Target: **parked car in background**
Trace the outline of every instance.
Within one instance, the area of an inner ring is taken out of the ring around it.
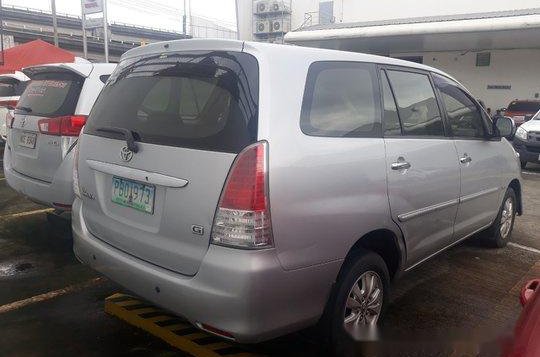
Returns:
[[[14,112],[14,118],[8,129],[8,143],[4,151],[4,172],[8,185],[33,201],[62,210],[70,210],[73,200],[72,176],[73,160],[72,150],[81,130],[94,103],[106,80],[115,68],[115,64],[66,63],[60,64],[44,65],[26,68],[23,71],[31,80],[22,94]]]
[[[517,126],[519,126],[528,121],[540,110],[540,100],[513,100],[508,106],[505,111],[504,116],[512,118]]]
[[[510,344],[506,346],[506,350],[503,354],[503,357],[536,357],[540,356],[540,279],[529,281],[523,288],[520,297],[520,301],[523,307],[522,313],[515,327],[513,339]]]
[[[219,40],[182,40],[148,45],[127,52],[98,98],[75,150],[74,181],[75,199],[72,212],[74,251],[78,259],[148,300],[189,319],[196,327],[239,342],[259,342],[321,322],[337,347],[351,336],[360,337],[378,323],[388,302],[391,279],[478,232],[486,231],[486,243],[502,248],[510,239],[515,216],[521,213],[521,175],[516,154],[503,135],[512,138],[513,122],[507,118],[498,119],[497,128],[469,91],[446,74],[431,67],[385,57],[302,47]]]
[[[12,74],[4,74],[0,75],[0,142],[6,140],[7,136],[7,122],[11,120],[14,108],[16,106],[20,96],[24,90],[29,79],[24,73],[18,71]]]
[[[520,156],[521,167],[525,169],[527,162],[540,163],[540,110],[535,114],[533,115],[532,119],[523,124],[516,130],[516,134],[513,141],[513,146]]]

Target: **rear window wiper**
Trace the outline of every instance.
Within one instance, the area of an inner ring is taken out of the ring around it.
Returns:
[[[130,130],[124,128],[112,127],[100,127],[96,129],[96,131],[101,132],[108,133],[119,134],[123,135],[126,140],[128,149],[134,153],[138,153],[138,147],[135,141],[135,137],[136,133]]]
[[[32,109],[29,107],[22,106],[18,106],[14,109],[17,110],[21,110],[25,112],[30,113],[32,112]]]

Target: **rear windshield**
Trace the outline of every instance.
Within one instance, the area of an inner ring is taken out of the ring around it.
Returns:
[[[123,139],[121,135],[97,130],[111,127],[127,129],[133,132],[136,139],[141,142],[163,145],[192,148],[204,150],[236,153],[257,140],[258,90],[258,64],[254,57],[246,53],[228,52],[184,52],[158,55],[141,59],[122,62],[109,79],[92,110],[84,133],[112,138]]]
[[[534,102],[518,101],[514,101],[508,106],[507,111],[514,112],[532,112],[536,113],[540,108],[540,102]]]
[[[0,82],[0,97],[20,96],[23,92],[26,87],[27,82],[23,81],[24,82],[21,82],[16,79],[2,79]]]
[[[28,84],[20,98],[17,107],[19,111],[23,110],[26,113],[37,116],[52,117],[70,115],[74,114],[75,109],[84,79],[74,75],[58,73],[44,73],[35,76]]]

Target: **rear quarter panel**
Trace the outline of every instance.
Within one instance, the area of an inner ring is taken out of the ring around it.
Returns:
[[[398,229],[391,220],[387,192],[384,143],[382,138],[331,138],[307,136],[300,130],[300,115],[305,83],[309,66],[313,61],[336,60],[316,54],[298,56],[286,46],[271,46],[262,53],[253,53],[259,60],[260,80],[259,139],[269,141],[269,173],[270,201],[274,240],[279,260],[284,269],[290,270],[344,259],[355,242],[365,234],[377,229],[386,228],[400,236]]]

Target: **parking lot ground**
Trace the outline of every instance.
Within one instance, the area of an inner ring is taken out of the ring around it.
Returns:
[[[0,179],[0,331],[1,354],[7,356],[78,355],[83,356],[106,355],[150,355],[154,356],[187,355],[148,333],[106,313],[104,307],[106,297],[118,292],[125,292],[122,288],[77,262],[71,251],[71,241],[65,227],[51,226],[41,208],[9,190],[4,180]],[[476,355],[479,343],[496,344],[497,339],[510,331],[521,310],[518,299],[519,289],[527,278],[540,275],[540,233],[535,229],[540,213],[540,165],[530,165],[526,168],[524,193],[526,214],[517,219],[513,239],[516,244],[500,250],[485,249],[475,240],[468,241],[443,253],[402,277],[394,286],[384,325],[380,332],[380,341],[365,345],[373,352],[390,345],[384,356],[456,356],[457,350],[452,341],[464,342],[466,352],[458,356]],[[325,356],[325,351],[313,331],[309,329],[252,347],[250,351],[273,356]]]

